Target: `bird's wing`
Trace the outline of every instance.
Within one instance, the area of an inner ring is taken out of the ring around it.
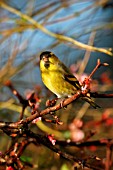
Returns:
[[[75,87],[76,87],[79,91],[81,87],[78,80],[77,81],[76,77],[73,76],[75,75],[69,74],[65,74],[64,77],[64,79]]]
[[[77,79],[70,71],[63,63],[60,63],[61,65],[60,69],[61,68],[62,68],[63,78],[68,82],[78,89],[79,91],[81,87],[78,80]]]

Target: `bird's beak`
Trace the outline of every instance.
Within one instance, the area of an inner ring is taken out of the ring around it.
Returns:
[[[44,67],[45,66],[47,69],[50,65],[49,58],[45,56],[43,56]]]
[[[44,63],[45,63],[49,62],[49,58],[45,56],[43,56],[43,59]]]
[[[44,56],[43,55],[43,60],[45,67],[49,67],[50,63],[53,64],[55,64],[51,62],[48,57]]]

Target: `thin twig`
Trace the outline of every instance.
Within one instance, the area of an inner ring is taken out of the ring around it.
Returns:
[[[102,66],[108,66],[110,64],[106,63],[102,63],[101,64],[100,59],[97,60],[97,65],[96,66],[88,77],[88,79],[91,79],[92,75],[94,75],[94,74],[97,70],[99,68]]]

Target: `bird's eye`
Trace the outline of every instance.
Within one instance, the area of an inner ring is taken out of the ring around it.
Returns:
[[[49,51],[44,51],[46,52],[42,52],[40,55],[40,60],[44,59],[42,58],[47,58],[51,57],[51,52]]]

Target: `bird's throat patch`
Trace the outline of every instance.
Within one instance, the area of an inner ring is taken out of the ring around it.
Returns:
[[[45,62],[44,65],[46,68],[49,68],[50,64],[49,62]]]

